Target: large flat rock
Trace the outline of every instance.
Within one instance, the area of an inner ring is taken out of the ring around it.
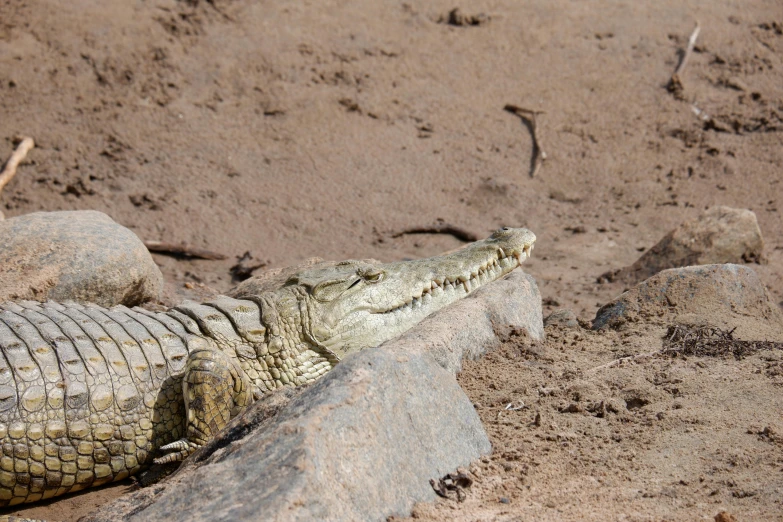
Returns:
[[[142,242],[133,232],[113,221],[109,216],[97,211],[62,211],[33,213],[0,221],[0,301],[27,299],[42,301],[47,300],[89,302],[108,307],[118,304],[132,306],[158,298],[163,282],[162,274]]]
[[[415,502],[435,499],[429,480],[438,478],[490,451],[490,443],[474,408],[453,377],[462,357],[474,356],[499,344],[498,334],[513,329],[527,329],[534,338],[543,336],[540,296],[532,278],[518,271],[504,280],[492,284],[426,320],[403,337],[349,356],[320,381],[289,400],[277,394],[258,402],[234,420],[213,442],[192,456],[174,476],[160,484],[126,495],[85,518],[92,521],[117,520],[272,520],[276,521],[333,520],[384,520],[390,515],[406,515]]]
[[[736,328],[735,335],[738,339],[783,341],[783,313],[771,298],[755,271],[746,266],[733,264],[714,264],[665,270],[642,282],[601,308],[593,321],[593,329],[623,326],[625,322],[708,324],[728,329]]]

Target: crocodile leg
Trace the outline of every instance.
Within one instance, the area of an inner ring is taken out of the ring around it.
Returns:
[[[252,388],[248,378],[235,361],[222,351],[213,349],[200,349],[189,354],[183,381],[183,393],[187,418],[187,426],[186,437],[159,448],[168,454],[154,460],[158,464],[181,461],[212,439],[234,416],[253,402]]]

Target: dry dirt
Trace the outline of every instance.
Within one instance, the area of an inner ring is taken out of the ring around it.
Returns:
[[[185,284],[225,290],[233,284],[230,269],[246,251],[253,266],[283,267],[311,257],[400,259],[427,256],[459,246],[462,241],[448,234],[393,235],[405,229],[446,223],[482,236],[503,225],[530,227],[539,237],[534,258],[525,267],[539,282],[547,312],[566,306],[588,321],[599,307],[624,289],[619,283],[596,284],[602,272],[628,265],[677,224],[717,204],[754,210],[766,239],[766,264],[753,265],[778,304],[783,298],[783,11],[780,0],[619,2],[558,0],[447,2],[255,2],[248,0],[0,0],[0,158],[11,154],[16,136],[31,135],[38,144],[0,196],[0,208],[7,217],[41,210],[100,209],[144,239],[186,243],[229,255],[226,261],[194,261],[155,255],[169,284],[168,300],[188,293]],[[710,520],[723,509],[739,520],[781,520],[783,488],[780,351],[766,350],[740,360],[719,357],[653,358],[588,374],[588,369],[648,347],[625,343],[621,334],[549,329],[550,340],[535,347],[522,338],[510,339],[502,351],[467,366],[461,378],[491,434],[496,453],[471,467],[479,473],[464,502],[448,500],[415,508],[416,516],[433,520],[551,519],[638,520]],[[26,511],[29,516],[71,520],[129,486],[121,484]],[[507,103],[539,111],[536,129],[547,158],[534,177],[530,176],[533,144],[527,125],[503,108]],[[678,97],[665,88],[697,20],[702,30],[681,78],[684,89]],[[586,409],[600,401],[615,405],[617,412]],[[523,410],[505,410],[506,403],[526,402]]]

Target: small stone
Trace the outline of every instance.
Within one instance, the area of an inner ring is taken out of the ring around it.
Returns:
[[[583,408],[577,403],[572,403],[565,407],[560,410],[561,413],[579,413],[584,412],[584,408]]]
[[[714,521],[717,522],[737,522],[736,518],[731,514],[725,511],[720,512],[714,516]]]
[[[571,309],[561,309],[553,312],[544,320],[544,326],[547,327],[576,328],[580,327],[576,315]]]
[[[107,307],[119,304],[133,306],[158,297],[162,286],[162,274],[142,242],[132,231],[116,223],[107,215],[94,211],[35,212],[0,222],[0,301],[25,299],[91,302]]]

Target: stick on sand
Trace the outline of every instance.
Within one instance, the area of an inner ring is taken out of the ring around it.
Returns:
[[[8,184],[15,175],[19,164],[23,161],[27,154],[34,146],[34,140],[29,137],[24,137],[19,144],[14,152],[5,164],[2,171],[0,174],[0,192]]]
[[[680,95],[684,89],[680,79],[680,75],[684,69],[686,64],[694,49],[696,41],[700,32],[700,25],[696,21],[696,25],[689,38],[688,44],[674,72],[673,73],[667,86],[668,91],[676,95]]]
[[[185,244],[176,244],[157,241],[144,241],[145,247],[151,252],[176,256],[209,260],[222,260],[228,258],[224,254],[190,246]]]
[[[513,114],[519,117],[527,127],[531,135],[533,144],[530,172],[530,177],[535,177],[543,162],[548,156],[541,146],[537,133],[537,125],[536,118],[538,114],[542,114],[544,111],[536,111],[509,104],[505,105],[504,110]]]

